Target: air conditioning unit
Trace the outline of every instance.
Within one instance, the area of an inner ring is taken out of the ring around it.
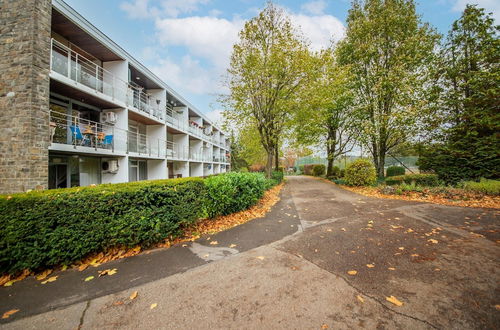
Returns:
[[[102,172],[104,173],[108,173],[115,174],[118,172],[119,168],[118,160],[116,159],[110,159],[112,160],[103,161],[102,164]]]
[[[100,117],[100,122],[102,123],[115,124],[117,120],[117,116],[115,112],[101,112]]]

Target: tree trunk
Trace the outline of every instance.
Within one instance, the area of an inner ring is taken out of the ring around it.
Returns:
[[[271,178],[272,169],[273,165],[274,151],[274,149],[271,149],[271,151],[267,151],[267,157],[266,172],[266,176],[267,178]]]
[[[385,164],[385,158],[386,150],[385,152],[384,148],[380,148],[377,156],[378,158],[376,169],[377,175],[378,178],[383,179],[385,176],[384,170]]]
[[[275,147],[275,152],[274,150],[275,156],[275,171],[279,171],[279,148],[278,143]]]

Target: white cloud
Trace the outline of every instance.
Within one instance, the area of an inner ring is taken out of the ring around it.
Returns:
[[[487,13],[493,13],[492,17],[498,22],[500,19],[500,1],[496,0],[453,0],[453,11],[463,11],[467,4],[476,4],[479,8],[484,8]]]
[[[292,14],[291,16],[292,22],[298,26],[305,36],[307,38],[311,41],[311,46],[313,50],[318,50],[329,46],[331,41],[338,41],[345,35],[345,28],[341,21],[333,16],[329,15],[309,16],[301,14]]]
[[[163,16],[172,17],[176,17],[181,14],[194,12],[198,10],[201,5],[207,4],[210,0],[154,0],[150,2],[150,0],[131,0],[120,4],[120,8],[126,12],[131,18],[151,18]]]
[[[237,41],[238,33],[245,22],[239,19],[229,20],[221,18],[205,16],[201,17],[197,16],[183,18],[172,18],[160,19],[156,21],[157,36],[162,46],[166,46],[170,45],[186,47],[189,53],[193,55],[202,57],[207,59],[218,68],[226,68],[229,62],[229,57],[232,50],[232,45]]]
[[[217,73],[214,69],[201,65],[199,60],[194,58],[189,55],[184,55],[180,61],[175,61],[170,58],[164,58],[157,61],[157,65],[152,67],[151,70],[176,90],[186,91],[193,94],[198,95],[216,94],[221,92],[220,80]]]
[[[327,5],[326,1],[322,0],[317,0],[315,1],[311,1],[306,3],[301,6],[301,10],[305,12],[309,13],[313,15],[322,15],[327,6]]]
[[[222,123],[223,116],[222,115],[222,110],[220,109],[216,109],[206,113],[207,118],[215,125],[220,127],[220,126]]]

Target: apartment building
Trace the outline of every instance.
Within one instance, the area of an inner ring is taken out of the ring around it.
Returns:
[[[8,193],[33,189],[50,189],[106,183],[113,183],[194,176],[205,176],[230,171],[230,151],[228,137],[197,109],[154,74],[96,28],[62,0],[28,0],[24,1],[3,1],[1,19],[1,45],[0,72],[4,78],[0,86],[0,192]]]

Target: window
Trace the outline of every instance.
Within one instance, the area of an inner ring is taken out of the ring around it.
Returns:
[[[143,160],[129,160],[129,182],[147,180],[147,161]]]

